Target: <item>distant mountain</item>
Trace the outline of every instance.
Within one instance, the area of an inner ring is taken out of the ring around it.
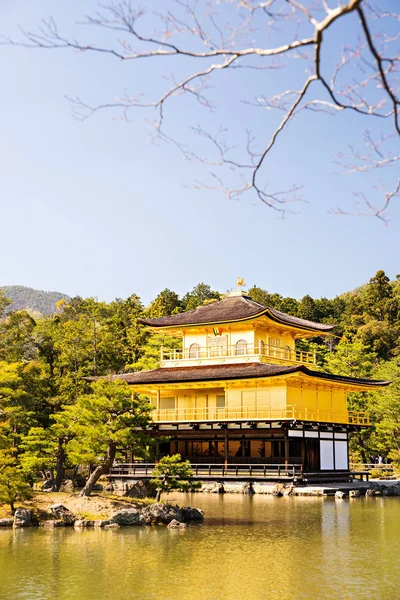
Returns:
[[[14,303],[5,311],[26,309],[37,312],[45,315],[54,313],[56,309],[56,302],[62,299],[69,301],[70,297],[65,294],[57,292],[49,292],[35,289],[23,286],[4,286],[0,288],[0,290]]]

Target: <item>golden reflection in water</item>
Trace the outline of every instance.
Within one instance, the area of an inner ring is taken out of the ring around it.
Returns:
[[[173,494],[168,500],[204,508],[206,523],[181,530],[168,530],[164,527],[145,527],[114,530],[33,529],[29,530],[0,530],[0,599],[15,599],[100,600],[105,599],[177,600],[268,599],[277,596],[287,599],[334,598],[397,599],[400,595],[400,501],[396,498],[377,498],[336,501],[332,499],[228,495],[222,496],[199,494],[188,496]]]

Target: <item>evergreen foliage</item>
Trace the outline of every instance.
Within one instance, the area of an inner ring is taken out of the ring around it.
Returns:
[[[59,293],[52,314],[36,317],[25,310],[9,310],[0,321],[0,448],[4,473],[13,481],[8,495],[24,493],[27,475],[32,479],[39,473],[51,472],[58,487],[64,477],[66,467],[95,466],[96,476],[105,470],[112,457],[134,454],[141,456],[150,451],[149,440],[133,431],[132,424],[148,423],[150,404],[143,398],[132,398],[129,389],[120,382],[106,380],[90,388],[86,378],[159,367],[161,344],[165,350],[180,350],[181,340],[149,331],[138,322],[140,318],[165,316],[220,300],[223,295],[201,282],[181,298],[176,292],[165,288],[146,309],[137,295],[107,303],[78,297],[70,299]],[[374,426],[353,435],[352,447],[367,462],[371,453],[400,459],[400,277],[391,282],[383,271],[378,271],[368,284],[332,299],[305,297],[298,301],[254,286],[247,292],[254,300],[295,316],[336,325],[335,335],[297,341],[298,349],[316,352],[318,368],[337,374],[393,380],[393,384],[384,391],[350,394],[349,409],[370,411]],[[4,310],[8,302],[0,289],[0,310]]]

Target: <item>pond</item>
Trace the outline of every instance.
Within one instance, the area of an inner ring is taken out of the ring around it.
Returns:
[[[122,528],[118,530],[31,529],[23,530],[0,529],[0,598],[21,600],[48,599],[66,600],[139,599],[175,600],[266,599],[277,597],[287,599],[333,598],[348,599],[394,599],[400,596],[400,498],[367,498],[337,501],[333,499],[229,495],[221,496],[198,494],[189,495],[172,494],[168,500],[202,508],[207,516],[204,524],[191,526],[184,530],[169,530],[163,527]]]

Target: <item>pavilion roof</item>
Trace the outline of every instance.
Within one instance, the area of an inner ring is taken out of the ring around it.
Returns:
[[[380,387],[389,385],[390,381],[373,380],[336,375],[312,370],[303,365],[290,366],[261,363],[235,364],[163,368],[126,374],[117,375],[112,378],[121,379],[132,385],[196,382],[264,378],[286,375],[296,373],[301,373],[313,378],[326,379],[330,381],[370,387]]]
[[[139,322],[145,325],[155,328],[166,329],[178,327],[215,325],[253,319],[257,317],[265,316],[273,321],[282,324],[300,328],[305,330],[319,332],[329,332],[335,327],[332,325],[314,322],[289,315],[273,308],[265,306],[253,300],[248,296],[242,295],[229,296],[222,300],[198,307],[194,310],[159,318],[154,318],[140,319]]]

